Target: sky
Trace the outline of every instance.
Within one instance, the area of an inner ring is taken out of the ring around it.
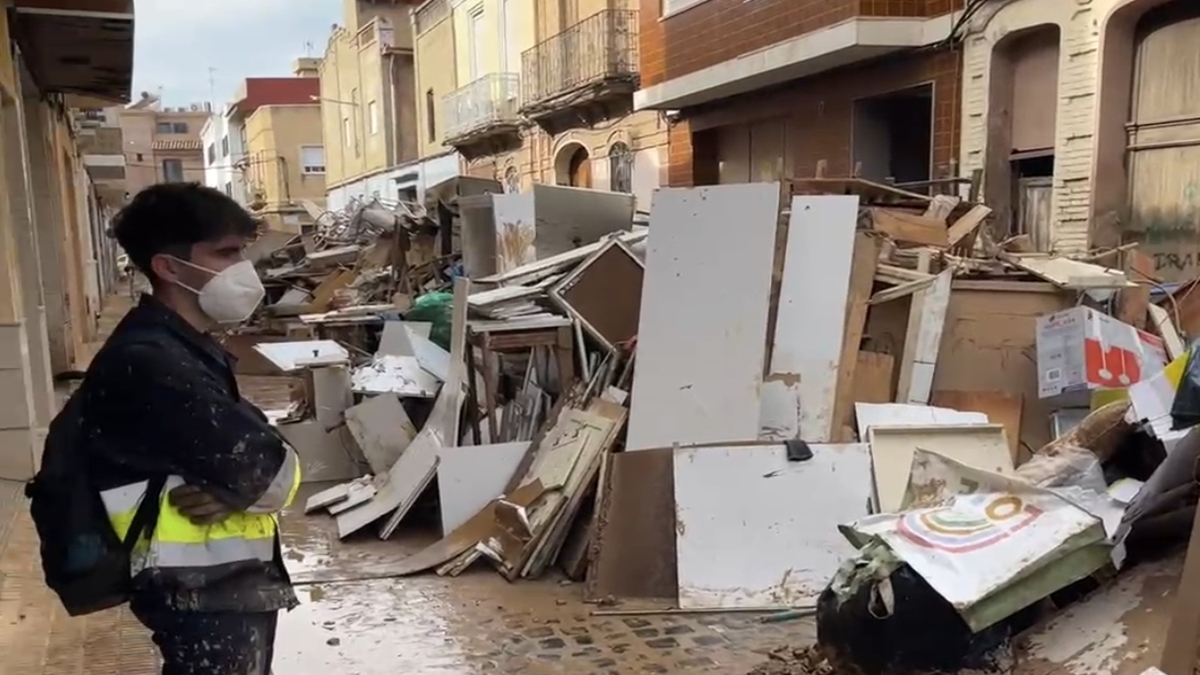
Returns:
[[[241,81],[248,77],[289,76],[294,59],[303,56],[322,56],[333,24],[341,22],[342,0],[135,0],[135,57],[132,97],[136,101],[144,90],[156,94],[161,86],[163,105],[180,106],[211,101],[220,106],[232,99]]]

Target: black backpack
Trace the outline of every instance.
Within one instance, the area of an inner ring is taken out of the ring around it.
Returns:
[[[131,554],[134,544],[146,533],[152,532],[156,524],[165,476],[151,480],[144,499],[140,503],[124,542],[119,538],[112,526],[99,492],[89,478],[88,448],[82,412],[84,394],[82,388],[75,392],[51,423],[45,443],[40,470],[26,487],[25,494],[30,500],[31,515],[40,539],[40,549],[46,584],[56,593],[69,616],[82,616],[121,605],[129,599],[131,588]]]

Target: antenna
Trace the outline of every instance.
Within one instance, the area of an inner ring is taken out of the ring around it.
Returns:
[[[314,49],[313,41],[305,41],[304,44],[306,56],[308,58],[312,58]]]
[[[216,103],[215,88],[215,76],[216,68],[211,66],[207,68],[210,91],[210,100],[214,107]]]

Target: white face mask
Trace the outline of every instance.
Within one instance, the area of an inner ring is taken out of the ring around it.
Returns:
[[[222,324],[234,324],[243,322],[251,316],[265,295],[265,290],[252,262],[244,259],[218,273],[185,260],[176,258],[179,262],[194,268],[214,275],[199,291],[176,281],[178,285],[196,294],[200,307],[204,313],[216,322]]]

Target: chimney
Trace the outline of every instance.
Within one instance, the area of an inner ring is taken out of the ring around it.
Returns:
[[[295,76],[303,78],[313,78],[318,77],[318,71],[321,59],[310,57],[302,57],[295,60],[293,70]]]

